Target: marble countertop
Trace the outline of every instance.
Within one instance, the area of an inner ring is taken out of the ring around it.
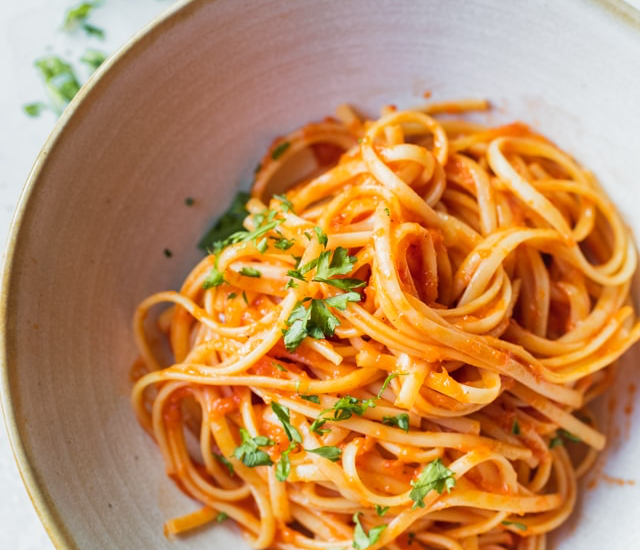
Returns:
[[[81,29],[69,35],[61,30],[67,8],[80,4],[80,0],[2,0],[0,4],[0,64],[3,68],[0,90],[0,242],[4,250],[12,216],[25,180],[38,153],[57,120],[57,115],[48,110],[33,119],[23,112],[23,105],[37,101],[47,101],[42,80],[33,64],[37,58],[47,55],[57,55],[74,63],[80,77],[88,76],[79,60],[85,50],[92,47],[110,54],[126,42],[128,38],[170,5],[173,0],[105,0],[92,12],[89,22],[105,30],[105,38],[87,37]],[[3,422],[0,428],[0,548],[15,550],[45,550],[54,548],[32,505],[17,468]]]

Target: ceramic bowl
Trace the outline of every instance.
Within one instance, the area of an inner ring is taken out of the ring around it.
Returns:
[[[15,453],[30,494],[56,546],[67,549],[200,549],[245,546],[232,526],[218,526],[172,542],[162,535],[164,520],[196,509],[167,478],[156,446],[137,424],[129,404],[130,368],[136,356],[130,323],[136,303],[151,292],[176,287],[200,255],[194,244],[240,186],[247,186],[257,160],[274,137],[330,113],[345,100],[374,115],[386,103],[406,107],[421,103],[423,93],[430,90],[435,98],[488,97],[496,107],[488,117],[495,123],[519,119],[541,130],[595,172],[636,233],[640,236],[640,205],[637,199],[640,169],[640,23],[636,12],[620,3],[583,0],[549,1],[366,1],[196,0],[178,5],[111,59],[73,101],[37,160],[17,210],[7,254],[2,291],[3,405]],[[557,549],[637,548],[640,532],[637,514],[640,486],[609,484],[596,478],[595,488],[583,491],[578,509],[555,543]],[[611,402],[611,443],[597,469],[615,478],[634,479],[640,463],[640,430],[630,430],[640,415],[624,415],[636,360],[629,356]],[[185,197],[196,198],[193,207],[185,206]]]

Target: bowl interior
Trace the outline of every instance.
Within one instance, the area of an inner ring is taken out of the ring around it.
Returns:
[[[405,108],[421,103],[423,93],[429,89],[436,99],[486,96],[496,107],[487,117],[494,122],[521,120],[530,123],[595,172],[634,230],[640,236],[640,205],[631,198],[640,173],[637,124],[640,119],[640,71],[634,70],[640,57],[640,23],[621,4],[579,0],[552,3],[541,0],[508,3],[488,0],[439,2],[365,1],[282,2],[275,0],[196,0],[175,11],[119,55],[92,85],[39,159],[22,202],[11,240],[4,290],[5,385],[3,399],[10,429],[25,478],[56,544],[65,548],[212,548],[238,541],[232,526],[211,528],[173,542],[163,536],[162,523],[197,507],[166,478],[157,446],[140,429],[129,406],[130,368],[136,356],[130,325],[135,304],[152,292],[176,287],[200,256],[194,244],[240,186],[248,186],[254,166],[272,139],[306,122],[326,116],[345,100],[372,115],[389,102]],[[634,503],[640,498],[640,486],[599,483],[582,495],[579,511],[558,539],[556,548],[600,548],[611,540],[614,525],[617,547],[633,548],[640,534]],[[638,413],[623,413],[638,377],[635,354],[625,360],[607,422],[613,443],[597,468],[614,477],[631,478],[640,459],[640,433],[629,430]],[[183,201],[188,196],[196,199],[190,209]]]

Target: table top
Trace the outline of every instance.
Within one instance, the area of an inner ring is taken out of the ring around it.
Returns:
[[[0,86],[0,133],[0,244],[4,251],[13,212],[30,169],[38,153],[57,120],[57,115],[50,110],[32,118],[26,115],[22,106],[34,102],[47,100],[42,80],[34,66],[35,60],[46,55],[57,55],[72,62],[83,82],[88,75],[79,59],[89,47],[111,54],[133,34],[171,5],[172,0],[108,0],[93,10],[88,21],[106,32],[104,39],[88,36],[80,29],[70,34],[62,30],[66,9],[81,4],[80,0],[5,0],[0,3],[0,64],[3,68],[2,86]],[[31,503],[18,471],[3,422],[0,431],[0,548],[16,550],[46,550],[54,548]]]
[[[37,101],[46,101],[43,83],[33,64],[34,60],[45,55],[58,55],[80,67],[79,59],[87,48],[95,48],[111,54],[132,35],[171,4],[172,0],[110,0],[97,7],[89,19],[91,23],[105,30],[105,39],[85,36],[81,29],[69,35],[61,30],[66,10],[80,2],[71,0],[5,0],[0,3],[0,64],[3,68],[3,84],[0,88],[0,214],[0,247],[6,243],[12,214],[31,166],[57,119],[56,113],[44,111],[39,117],[31,118],[24,113],[23,105]],[[22,482],[13,457],[5,428],[3,423],[0,430],[0,547],[15,550],[46,550],[54,548],[32,505]],[[640,0],[627,0],[629,4],[640,9]]]

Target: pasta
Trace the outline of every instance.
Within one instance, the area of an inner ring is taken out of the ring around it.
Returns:
[[[415,541],[427,548],[454,550],[543,550],[546,534],[567,520],[576,502],[577,479],[587,472],[606,442],[588,405],[610,385],[617,359],[640,338],[640,327],[628,293],[637,262],[633,239],[592,174],[544,137],[520,123],[492,128],[445,114],[488,108],[486,101],[435,103],[409,112],[386,107],[377,121],[362,120],[349,106],[339,107],[337,117],[308,125],[273,143],[257,171],[242,230],[220,241],[189,274],[179,292],[162,291],[145,299],[135,311],[134,330],[144,372],[135,383],[131,399],[140,422],[157,442],[170,477],[202,507],[164,525],[170,535],[231,517],[252,547],[283,549],[377,548],[406,549]],[[171,306],[156,319],[173,358],[163,363],[148,326],[149,310],[162,302]],[[283,195],[274,191],[294,175],[296,180]]]

